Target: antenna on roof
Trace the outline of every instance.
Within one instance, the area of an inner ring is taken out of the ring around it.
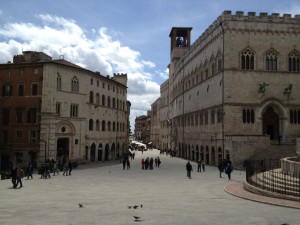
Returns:
[[[60,59],[64,59],[64,55],[60,55],[59,58]]]

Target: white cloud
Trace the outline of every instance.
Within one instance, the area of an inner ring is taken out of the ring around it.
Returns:
[[[107,75],[111,75],[114,73],[127,73],[128,77],[128,99],[131,103],[131,120],[132,132],[135,117],[141,115],[146,114],[146,110],[150,110],[150,106],[159,96],[159,85],[153,81],[154,74],[147,72],[156,66],[153,62],[142,60],[139,52],[122,45],[119,40],[114,40],[109,33],[107,28],[91,29],[92,38],[87,37],[88,33],[78,26],[75,21],[47,14],[38,16],[43,25],[41,26],[30,23],[8,23],[0,27],[0,62],[5,63],[12,60],[13,56],[27,50],[38,51],[42,51],[56,59],[61,55],[67,60],[93,71],[98,71],[102,74]],[[118,34],[113,31],[113,35]]]

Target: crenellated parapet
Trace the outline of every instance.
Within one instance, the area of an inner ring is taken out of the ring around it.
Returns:
[[[192,45],[191,48],[192,49],[199,45],[198,44],[202,42],[215,30],[219,28],[221,31],[221,24],[222,24],[225,30],[230,30],[230,28],[225,26],[227,26],[227,21],[251,22],[258,23],[265,23],[290,24],[299,25],[300,27],[300,15],[296,15],[293,17],[289,14],[284,14],[281,17],[279,13],[274,13],[270,14],[263,12],[258,15],[257,16],[255,12],[249,12],[246,16],[243,11],[237,11],[235,15],[234,13],[233,15],[231,11],[224,11],[221,16],[218,17],[201,35]],[[281,33],[284,31],[272,31],[275,33]],[[258,32],[262,32],[265,30],[261,29],[257,29]],[[289,33],[293,33],[295,32],[289,31],[286,32]],[[268,32],[273,32],[269,30],[268,30]],[[241,31],[244,29],[240,29]]]
[[[125,86],[127,86],[127,82],[128,78],[127,77],[127,73],[114,73],[112,78],[110,78],[124,85]]]

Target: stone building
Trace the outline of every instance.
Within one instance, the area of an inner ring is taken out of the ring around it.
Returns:
[[[136,140],[145,144],[148,144],[150,141],[150,110],[149,112],[148,110],[147,115],[143,115],[136,117],[135,122],[135,140]]]
[[[93,72],[76,65],[61,58],[56,60],[41,52],[26,51],[21,55],[14,56],[13,63],[0,64],[0,85],[2,89],[0,100],[1,125],[0,130],[1,135],[0,144],[1,169],[6,169],[12,162],[24,166],[31,160],[37,166],[49,159],[64,161],[70,159],[80,161],[97,161],[112,160],[123,154],[127,150],[129,134],[129,105],[127,99],[127,74],[116,74],[112,77],[102,75],[98,72]]]
[[[173,27],[170,33],[171,48],[168,80],[162,84],[160,100],[165,95],[162,89],[168,83],[168,121],[165,117],[159,118],[162,125],[169,121],[169,145],[180,157],[192,160],[205,160],[207,164],[216,165],[220,159],[225,158],[229,159],[236,165],[241,165],[243,161],[256,154],[261,153],[273,143],[286,143],[294,145],[296,138],[300,136],[300,79],[300,16],[285,15],[261,13],[257,16],[255,12],[250,12],[246,15],[242,12],[237,12],[233,14],[229,11],[224,11],[206,30],[195,42],[191,43],[191,27]],[[165,113],[165,105],[156,110]]]

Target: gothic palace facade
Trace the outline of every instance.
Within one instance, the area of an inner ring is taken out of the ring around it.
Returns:
[[[288,14],[281,16],[276,13],[269,15],[265,13],[257,14],[251,11],[246,15],[242,12],[231,13],[231,11],[224,11],[192,45],[190,41],[191,27],[173,27],[170,33],[171,48],[168,80],[161,85],[161,96],[152,104],[151,139],[158,148],[176,150],[177,156],[192,160],[204,160],[211,165],[216,165],[221,158],[228,158],[235,164],[241,164],[246,159],[262,151],[272,143],[279,140],[285,143],[295,143],[296,138],[300,136],[300,15],[292,16]]]

